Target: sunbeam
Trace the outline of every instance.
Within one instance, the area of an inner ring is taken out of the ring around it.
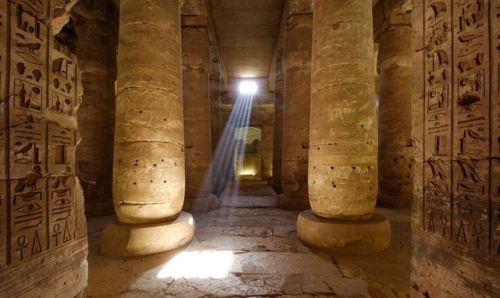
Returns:
[[[245,128],[249,126],[255,93],[249,94],[250,90],[245,90],[249,92],[240,92],[237,98],[225,127],[216,147],[209,169],[205,175],[204,181],[201,188],[202,190],[211,185],[213,192],[216,196],[221,194],[225,187],[227,182],[233,180],[235,176],[234,169],[234,163],[237,156],[236,151],[240,152],[239,158],[243,158],[245,143],[237,144],[235,138],[235,133],[238,128]],[[203,200],[196,200],[191,207],[192,211],[202,209],[207,205],[217,205],[217,202],[203,202]],[[217,200],[214,196],[206,200]],[[255,86],[255,92],[258,90]],[[196,206],[197,204],[204,206]]]

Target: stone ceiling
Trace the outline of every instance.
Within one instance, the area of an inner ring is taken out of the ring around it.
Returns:
[[[218,34],[221,51],[224,61],[228,77],[264,77],[268,76],[275,46],[278,38],[283,7],[283,0],[211,0],[216,29]]]

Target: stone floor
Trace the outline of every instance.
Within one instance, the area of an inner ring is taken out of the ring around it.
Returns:
[[[220,209],[196,217],[196,236],[192,243],[179,251],[147,257],[128,260],[113,260],[99,255],[99,242],[102,229],[114,217],[102,217],[89,220],[89,285],[87,293],[89,297],[297,297],[404,297],[408,296],[410,284],[410,235],[409,212],[403,211],[377,210],[390,218],[393,231],[392,245],[387,251],[369,256],[334,255],[309,249],[297,239],[295,228],[296,213],[275,208],[276,200],[271,189],[262,185],[241,186],[235,185],[225,190]]]

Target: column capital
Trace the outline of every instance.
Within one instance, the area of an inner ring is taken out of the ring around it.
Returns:
[[[391,28],[397,26],[411,26],[412,1],[408,0],[384,0],[379,2],[373,7],[374,27],[374,38],[377,42],[382,34]]]

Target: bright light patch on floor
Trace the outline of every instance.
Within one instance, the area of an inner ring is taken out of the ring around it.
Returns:
[[[242,81],[239,85],[239,93],[243,95],[255,95],[257,92],[258,91],[258,87],[256,82],[252,80],[244,80],[246,81]]]
[[[221,279],[226,277],[230,269],[233,262],[233,253],[230,251],[193,251],[189,252],[183,252],[177,255],[166,264],[156,276],[161,279],[170,278],[178,279],[181,278],[206,278]]]

